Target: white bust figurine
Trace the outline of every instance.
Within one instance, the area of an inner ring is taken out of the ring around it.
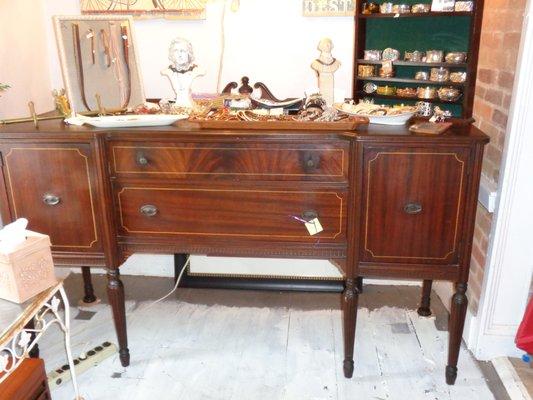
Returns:
[[[192,96],[191,87],[194,80],[199,76],[205,75],[205,72],[199,69],[194,63],[194,55],[192,45],[188,40],[181,38],[176,38],[170,44],[168,57],[171,64],[160,72],[169,79],[173,90],[176,96],[175,101],[175,107],[193,108],[194,103]]]
[[[336,60],[331,53],[333,46],[331,39],[327,38],[323,38],[319,43],[317,48],[320,52],[319,57],[312,62],[311,67],[317,74],[320,93],[329,107],[334,103],[334,73],[338,70],[341,65],[340,61]]]

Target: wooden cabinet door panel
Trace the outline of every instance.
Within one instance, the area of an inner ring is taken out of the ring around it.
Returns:
[[[161,187],[156,188],[132,186],[126,186],[116,189],[119,218],[120,233],[124,235],[186,235],[200,239],[204,237],[213,237],[242,238],[277,241],[282,240],[312,242],[319,240],[333,242],[344,241],[346,237],[346,193],[326,190],[308,191],[271,189],[225,189]],[[324,230],[312,237],[309,233],[301,219],[308,219],[315,212]]]
[[[95,206],[95,181],[91,171],[93,163],[92,155],[89,144],[61,145],[46,145],[38,146],[21,144],[2,148],[8,197],[12,214],[15,219],[22,217],[29,219],[29,229],[49,235],[54,251],[86,251],[95,252],[101,250],[101,244],[99,239]]]
[[[192,178],[204,178],[252,180],[306,180],[343,181],[347,180],[348,150],[348,143],[324,144],[281,144],[277,143],[240,145],[233,143],[204,144],[188,143],[140,143],[136,145],[129,142],[111,142],[110,147],[113,173],[121,177],[164,177],[181,179]]]
[[[363,182],[365,194],[363,200],[363,220],[361,257],[363,261],[450,264],[458,261],[466,187],[469,153],[467,149],[399,148],[367,148],[364,152],[364,167]]]

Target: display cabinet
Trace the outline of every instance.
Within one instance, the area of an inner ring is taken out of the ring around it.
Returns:
[[[414,104],[419,101],[428,102],[445,110],[449,110],[455,118],[468,119],[472,117],[478,59],[478,55],[483,9],[483,0],[473,0],[472,11],[440,11],[393,13],[380,12],[366,13],[367,3],[362,0],[356,0],[353,98],[357,101],[361,99],[373,99],[376,103],[393,104]],[[451,101],[442,100],[436,95],[432,98],[410,97],[396,93],[395,89],[411,88],[415,90],[420,87],[441,88],[454,88],[459,90],[460,97]],[[444,59],[440,62],[428,62],[421,60],[405,60],[405,53],[415,51],[424,52],[431,50],[440,50],[445,55],[450,52],[465,52],[467,56],[465,62],[448,62]],[[380,76],[379,71],[383,59],[365,60],[365,50],[384,50],[388,48],[398,50],[400,59],[392,61],[395,76]],[[414,79],[417,72],[426,72],[429,77],[432,68],[443,68],[449,73],[466,72],[465,82],[447,80],[442,81]],[[364,87],[369,82],[377,86],[395,88],[383,94],[383,90],[370,92],[371,86]],[[375,74],[359,74],[361,65],[375,66]],[[421,0],[406,0],[400,3],[411,6],[419,4]],[[380,0],[376,5],[381,6],[384,2]]]

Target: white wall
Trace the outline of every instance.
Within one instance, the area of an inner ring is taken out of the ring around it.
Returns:
[[[196,82],[194,92],[217,92],[217,79],[222,42],[221,19],[224,3],[226,7],[224,30],[225,50],[220,88],[230,81],[238,81],[243,74],[249,76],[252,82],[261,81],[267,84],[278,98],[301,96],[307,88],[316,86],[316,79],[309,65],[318,54],[316,47],[322,37],[331,37],[335,46],[333,53],[343,64],[336,74],[336,86],[350,96],[352,78],[354,25],[352,17],[311,18],[302,16],[301,0],[242,0],[240,8],[236,13],[230,11],[230,0],[211,0],[207,5],[207,16],[205,20],[191,21],[156,19],[139,19],[135,21],[136,40],[146,96],[150,98],[171,97],[170,84],[160,74],[160,70],[168,65],[167,51],[170,40],[181,35],[193,43],[198,64],[207,69],[207,75]],[[63,87],[51,21],[52,15],[75,15],[80,13],[79,2],[72,0],[46,1],[47,34],[49,38],[51,79],[53,87]]]
[[[42,33],[44,29],[45,21],[43,17],[43,0],[20,0],[16,1],[0,0],[0,82],[9,84],[11,88],[0,95],[0,118],[28,116],[29,112],[27,104],[32,100],[35,104],[37,113],[48,111],[54,107],[51,92],[50,76],[47,62],[48,58],[46,38]]]
[[[173,38],[181,36],[190,40],[195,48],[196,63],[207,70],[207,75],[197,80],[193,89],[197,92],[212,93],[217,92],[217,82],[222,46],[222,17],[225,6],[224,41],[224,55],[220,90],[229,81],[238,81],[244,75],[249,76],[252,83],[259,81],[265,82],[278,98],[302,96],[305,90],[316,86],[316,78],[310,67],[312,61],[318,54],[316,47],[321,38],[330,37],[334,43],[333,55],[343,63],[336,75],[336,86],[350,96],[352,79],[354,25],[352,17],[312,18],[302,16],[301,0],[242,0],[240,8],[236,13],[230,11],[230,0],[211,0],[207,5],[207,19],[196,21],[153,19],[135,19],[136,41],[145,93],[148,98],[172,97],[170,85],[159,71],[168,65],[168,45]],[[200,257],[195,257],[190,264],[193,271],[202,272],[246,273],[272,275],[295,275],[340,277],[338,269],[326,261],[272,261],[259,268],[255,265],[262,260],[233,259],[229,261],[219,260],[208,261]],[[46,37],[48,41],[50,78],[55,89],[63,86],[52,21],[54,15],[80,15],[79,0],[55,0],[45,2]],[[146,256],[136,255],[125,266],[125,273],[146,273],[145,265],[150,262],[154,267],[150,273],[166,275],[172,272],[172,258],[167,256]]]

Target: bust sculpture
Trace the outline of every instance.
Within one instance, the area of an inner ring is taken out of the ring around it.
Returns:
[[[176,38],[170,44],[168,58],[171,64],[166,68],[161,71],[162,75],[168,77],[175,95],[175,107],[192,108],[194,104],[191,88],[193,81],[199,76],[205,75],[204,71],[200,70],[194,62],[194,54],[192,46],[190,42],[183,38]]]
[[[319,43],[317,48],[320,52],[319,57],[312,62],[311,67],[316,73],[318,78],[318,85],[320,93],[329,107],[334,103],[334,74],[340,67],[342,63],[333,57],[331,53],[333,46],[332,40],[328,38],[324,38]]]

